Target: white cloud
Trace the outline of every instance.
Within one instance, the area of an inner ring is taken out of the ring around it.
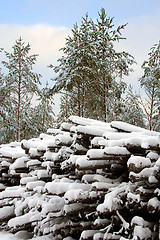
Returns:
[[[37,73],[41,73],[43,76],[43,81],[45,82],[49,80],[48,73],[51,76],[50,70],[46,67],[50,64],[56,64],[57,59],[61,56],[59,49],[65,45],[65,39],[70,33],[70,29],[63,27],[55,27],[48,25],[35,25],[31,26],[17,25],[0,25],[0,31],[1,35],[0,42],[0,47],[3,47],[6,51],[10,52],[12,47],[15,43],[15,42],[19,37],[23,37],[22,38],[26,44],[29,42],[31,46],[31,54],[38,54],[37,60],[35,68]]]

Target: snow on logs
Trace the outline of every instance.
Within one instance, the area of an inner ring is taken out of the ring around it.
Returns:
[[[71,116],[67,122],[63,122],[60,129],[48,129],[47,133],[41,133],[39,137],[28,140],[24,140],[20,143],[11,143],[0,146],[0,221],[1,227],[18,234],[25,230],[32,233],[32,236],[41,235],[45,235],[53,239],[88,239],[98,240],[119,239],[138,239],[142,240],[151,239],[158,239],[160,208],[159,210],[160,192],[160,133],[150,131],[122,122],[116,121],[109,123],[105,123],[95,120],[75,116]]]

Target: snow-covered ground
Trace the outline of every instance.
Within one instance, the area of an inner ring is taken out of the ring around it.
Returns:
[[[17,235],[16,237],[16,234],[9,233],[6,231],[0,231],[0,240],[22,240],[26,239],[30,240],[28,239],[39,240],[48,240],[51,238],[44,236],[32,238],[28,238],[27,233],[25,233],[24,232],[23,237],[19,235],[19,236]]]

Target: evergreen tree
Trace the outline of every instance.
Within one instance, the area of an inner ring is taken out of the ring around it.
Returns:
[[[142,88],[144,88],[146,96],[144,100],[141,96],[141,103],[145,113],[145,117],[147,124],[148,128],[151,130],[159,130],[160,132],[160,126],[159,128],[160,122],[160,40],[159,43],[154,45],[148,55],[150,55],[149,56],[148,60],[143,62],[142,68],[144,69],[144,73],[140,80],[139,79]]]
[[[60,109],[59,113],[57,117],[57,127],[59,127],[63,122],[67,121],[70,115],[77,115],[78,110],[78,106],[75,104],[76,102],[74,98],[75,92],[74,93],[73,95],[72,95],[66,91],[66,93],[64,93],[61,97]]]
[[[4,78],[5,84],[5,90],[9,99],[10,103],[11,101],[11,106],[7,114],[11,122],[12,119],[12,127],[14,127],[14,136],[16,131],[16,136],[14,140],[20,141],[21,137],[23,137],[23,125],[22,118],[24,122],[24,120],[27,115],[28,109],[31,103],[31,100],[34,94],[38,93],[38,84],[40,84],[40,74],[33,73],[33,65],[35,64],[37,55],[29,55],[30,48],[30,44],[25,45],[25,44],[21,38],[19,38],[13,47],[13,53],[9,53],[4,50],[7,60],[2,62],[3,66],[8,70],[8,74]]]
[[[142,108],[140,104],[140,97],[141,95],[135,92],[133,92],[133,88],[130,84],[127,90],[125,98],[123,102],[122,109],[121,120],[125,122],[127,122],[131,124],[145,128],[144,113]]]
[[[82,18],[82,22],[80,28],[76,23],[72,30],[72,37],[69,36],[67,37],[65,47],[61,49],[64,53],[61,59],[58,58],[59,66],[54,67],[54,71],[59,74],[55,80],[54,91],[58,91],[65,90],[64,93],[67,91],[74,95],[75,95],[75,99],[77,107],[77,115],[84,116],[85,114],[86,103],[88,99],[87,93],[87,89],[90,82],[90,79],[93,74],[93,69],[91,65],[92,63],[92,57],[94,57],[92,46],[92,41],[90,33],[90,21],[92,21],[88,19],[88,14],[86,14],[85,18]]]
[[[7,142],[11,141],[15,139],[15,131],[14,118],[14,114],[15,110],[13,104],[11,100],[9,87],[6,83],[6,79],[4,78],[4,74],[1,73],[1,68],[0,71],[0,130],[1,128],[0,135],[0,143]]]
[[[99,18],[95,23],[92,19],[88,19],[88,14],[83,18],[80,27],[76,24],[74,26],[72,30],[72,37],[69,36],[66,41],[65,47],[61,49],[64,54],[60,60],[59,58],[59,65],[53,68],[58,75],[55,79],[55,84],[53,88],[55,92],[66,91],[70,92],[73,97],[74,94],[77,107],[77,114],[80,116],[99,118],[105,121],[113,117],[113,101],[119,101],[123,92],[125,91],[126,86],[122,79],[123,75],[128,75],[130,70],[129,65],[133,64],[134,60],[132,56],[125,52],[116,52],[113,43],[122,39],[121,32],[125,25],[120,26],[115,29],[113,23],[113,18],[107,18],[105,11],[102,7]],[[121,79],[117,83],[117,78]]]
[[[32,107],[32,112],[30,115],[32,120],[32,124],[30,124],[36,128],[34,130],[35,134],[33,135],[38,135],[42,132],[46,132],[48,128],[49,128],[53,127],[54,121],[54,115],[53,106],[54,104],[52,96],[49,94],[50,90],[49,86],[48,88],[48,83],[46,83],[46,86],[40,90],[39,91],[39,95],[37,101],[38,99],[39,104],[33,108]]]
[[[102,8],[99,14],[99,19],[97,19],[96,26],[94,33],[94,38],[96,54],[97,58],[96,62],[97,62],[98,73],[97,78],[100,80],[95,82],[95,88],[97,88],[101,91],[99,93],[101,97],[102,107],[103,105],[102,111],[103,121],[110,121],[110,116],[114,115],[113,101],[114,103],[115,99],[120,100],[122,94],[125,90],[126,86],[122,79],[123,75],[129,75],[130,70],[129,65],[133,65],[134,61],[133,57],[128,53],[124,52],[116,52],[114,45],[115,42],[119,42],[121,39],[125,39],[122,36],[121,31],[125,28],[126,24],[119,26],[116,29],[113,23],[113,18],[107,17],[106,13],[104,8]],[[120,81],[117,80],[120,79]]]

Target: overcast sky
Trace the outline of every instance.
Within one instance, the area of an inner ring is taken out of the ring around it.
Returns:
[[[126,40],[122,40],[117,46],[119,51],[125,50],[133,55],[137,63],[134,67],[134,72],[129,75],[131,76],[124,79],[138,90],[138,79],[143,73],[141,66],[144,60],[147,60],[149,51],[152,46],[160,40],[160,0],[79,0],[0,0],[0,47],[1,47],[10,52],[12,47],[17,39],[21,36],[23,40],[27,43],[29,42],[33,53],[39,54],[35,69],[37,73],[41,73],[43,77],[41,80],[44,85],[47,80],[51,87],[52,83],[51,78],[54,75],[51,70],[46,67],[50,64],[56,65],[56,61],[61,55],[59,49],[65,45],[65,38],[71,34],[70,30],[76,22],[80,24],[83,16],[88,12],[90,18],[95,19],[98,17],[98,12],[103,6],[105,9],[108,17],[114,17],[114,22],[115,26],[127,23],[128,24],[123,32],[123,37],[126,37]]]

